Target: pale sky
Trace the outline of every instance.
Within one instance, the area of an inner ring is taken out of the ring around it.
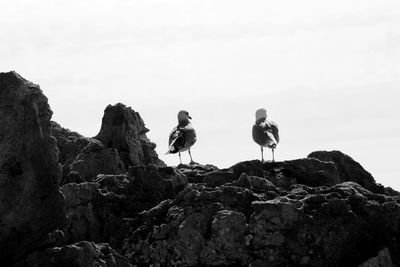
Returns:
[[[178,155],[166,155],[169,131],[177,124],[176,113],[183,108],[190,111],[199,141],[191,148],[194,160],[203,164],[210,163],[222,168],[241,161],[261,158],[259,148],[252,140],[251,133],[255,110],[263,106],[268,110],[269,118],[279,124],[281,140],[275,154],[277,160],[287,160],[305,157],[314,150],[340,150],[354,158],[382,184],[400,190],[400,165],[397,160],[400,147],[400,124],[400,1],[370,0],[301,1],[203,0],[196,1],[184,0],[167,1],[91,0],[70,1],[50,0],[1,0],[0,5],[0,72],[14,70],[27,79],[40,85],[47,97],[54,113],[53,119],[65,127],[87,136],[95,136],[99,131],[104,109],[107,105],[122,102],[140,113],[150,131],[147,136],[157,144],[157,153],[169,165],[178,165]],[[182,161],[189,162],[189,156],[184,152]],[[265,150],[265,159],[271,159],[271,153]]]

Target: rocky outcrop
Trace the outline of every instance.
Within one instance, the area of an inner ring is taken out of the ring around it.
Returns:
[[[294,185],[290,191],[278,196],[260,193],[256,194],[246,188],[234,186],[223,186],[211,188],[200,185],[190,185],[172,201],[164,201],[154,208],[141,214],[140,219],[131,225],[131,236],[124,241],[123,254],[135,264],[144,265],[159,263],[164,266],[174,265],[191,266],[246,266],[250,264],[256,266],[354,266],[365,261],[381,247],[387,245],[393,252],[398,250],[398,241],[392,238],[399,235],[400,209],[397,199],[375,194],[352,182],[348,182],[329,187],[310,187],[303,185]],[[272,191],[270,183],[264,192]],[[277,187],[273,192],[280,192]]]
[[[149,130],[145,126],[143,121],[140,115],[129,107],[119,103],[115,105],[109,105],[105,110],[100,131],[95,138],[101,141],[107,148],[115,148],[119,152],[120,156],[126,167],[140,165],[146,165],[151,163],[159,165],[165,165],[158,157],[157,153],[154,150],[156,146],[154,143],[150,142],[146,135]]]
[[[110,105],[105,109],[100,132],[95,138],[90,138],[84,137],[77,133],[64,128],[55,122],[51,122],[51,133],[57,140],[60,152],[59,162],[63,167],[63,175],[62,184],[73,182],[77,183],[94,181],[97,175],[102,174],[109,174],[118,175],[126,172],[130,166],[135,166],[153,164],[161,166],[165,166],[154,150],[156,146],[146,136],[147,129],[140,115],[129,107],[119,103],[114,106]]]
[[[116,248],[120,247],[123,240],[127,235],[126,220],[130,218],[135,218],[139,212],[152,208],[165,199],[172,199],[182,190],[186,187],[187,183],[186,176],[182,174],[176,169],[172,167],[162,167],[155,165],[148,165],[147,167],[141,166],[131,167],[128,174],[120,175],[98,175],[96,182],[72,183],[63,185],[61,189],[66,198],[67,212],[67,225],[64,230],[67,242],[75,242],[85,240],[89,240],[97,242],[107,242]]]
[[[58,187],[61,177],[61,169],[58,165],[56,141],[50,134],[50,120],[52,113],[47,100],[38,86],[26,80],[13,71],[8,73],[0,73],[0,211],[0,261],[4,264],[15,259],[36,248],[47,245],[50,241],[49,234],[58,228],[63,227],[65,219],[65,206],[63,197]]]
[[[307,158],[287,161],[262,163],[257,160],[240,162],[227,169],[219,169],[215,166],[198,164],[169,167],[159,160],[154,150],[155,145],[147,139],[145,126],[139,114],[122,104],[106,107],[100,133],[94,138],[86,138],[55,123],[50,123],[51,111],[39,87],[13,73],[0,74],[0,199],[0,260],[2,265],[30,266],[207,266],[400,266],[400,192],[378,185],[372,176],[350,157],[338,151],[319,151],[311,153]],[[63,177],[60,189],[61,169],[57,163],[63,166]],[[58,153],[55,141],[51,135],[57,139]]]
[[[353,181],[361,185],[365,188],[375,193],[385,193],[385,188],[381,185],[377,184],[371,174],[364,169],[361,165],[350,157],[351,156],[346,155],[339,151],[316,151],[308,155],[308,158],[315,158],[325,162],[330,162],[334,163],[340,175],[342,182],[349,181]]]

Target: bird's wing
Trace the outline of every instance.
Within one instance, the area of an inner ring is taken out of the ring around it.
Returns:
[[[279,142],[279,131],[278,126],[275,122],[271,121],[268,121],[268,123],[270,126],[271,131],[277,143]]]
[[[269,148],[275,147],[278,143],[279,141],[278,128],[277,124],[271,121],[266,121],[262,123],[261,122],[260,126],[264,135],[267,137],[266,144],[266,146],[271,147]]]
[[[179,136],[180,132],[179,133],[178,127],[177,127],[173,128],[173,129],[170,134],[169,137],[168,145],[170,146],[174,140],[175,139]]]
[[[176,153],[185,146],[186,141],[186,137],[185,130],[184,128],[176,127],[175,127],[171,133],[169,137],[169,152],[174,153]]]

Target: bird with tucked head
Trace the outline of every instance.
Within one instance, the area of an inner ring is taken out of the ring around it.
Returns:
[[[261,148],[261,161],[264,162],[263,153],[263,147],[269,147],[272,151],[272,160],[274,163],[274,151],[279,141],[279,132],[277,124],[275,122],[267,120],[267,109],[261,108],[256,111],[255,118],[256,116],[255,123],[252,129],[252,133],[253,139]]]
[[[182,164],[181,157],[181,152],[188,151],[191,160],[189,164],[194,164],[191,153],[190,149],[196,141],[196,133],[190,122],[191,118],[188,112],[184,110],[179,111],[177,116],[178,118],[178,124],[172,131],[169,136],[169,148],[166,154],[174,154],[178,153],[181,165]]]

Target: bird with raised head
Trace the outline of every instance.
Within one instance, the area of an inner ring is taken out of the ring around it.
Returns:
[[[181,152],[188,151],[191,160],[189,164],[194,164],[191,153],[190,149],[196,141],[196,134],[195,130],[189,120],[192,119],[186,110],[179,111],[177,116],[178,118],[178,124],[172,131],[169,136],[169,148],[166,154],[174,154],[178,153],[180,161],[180,164],[182,164],[181,157]]]

